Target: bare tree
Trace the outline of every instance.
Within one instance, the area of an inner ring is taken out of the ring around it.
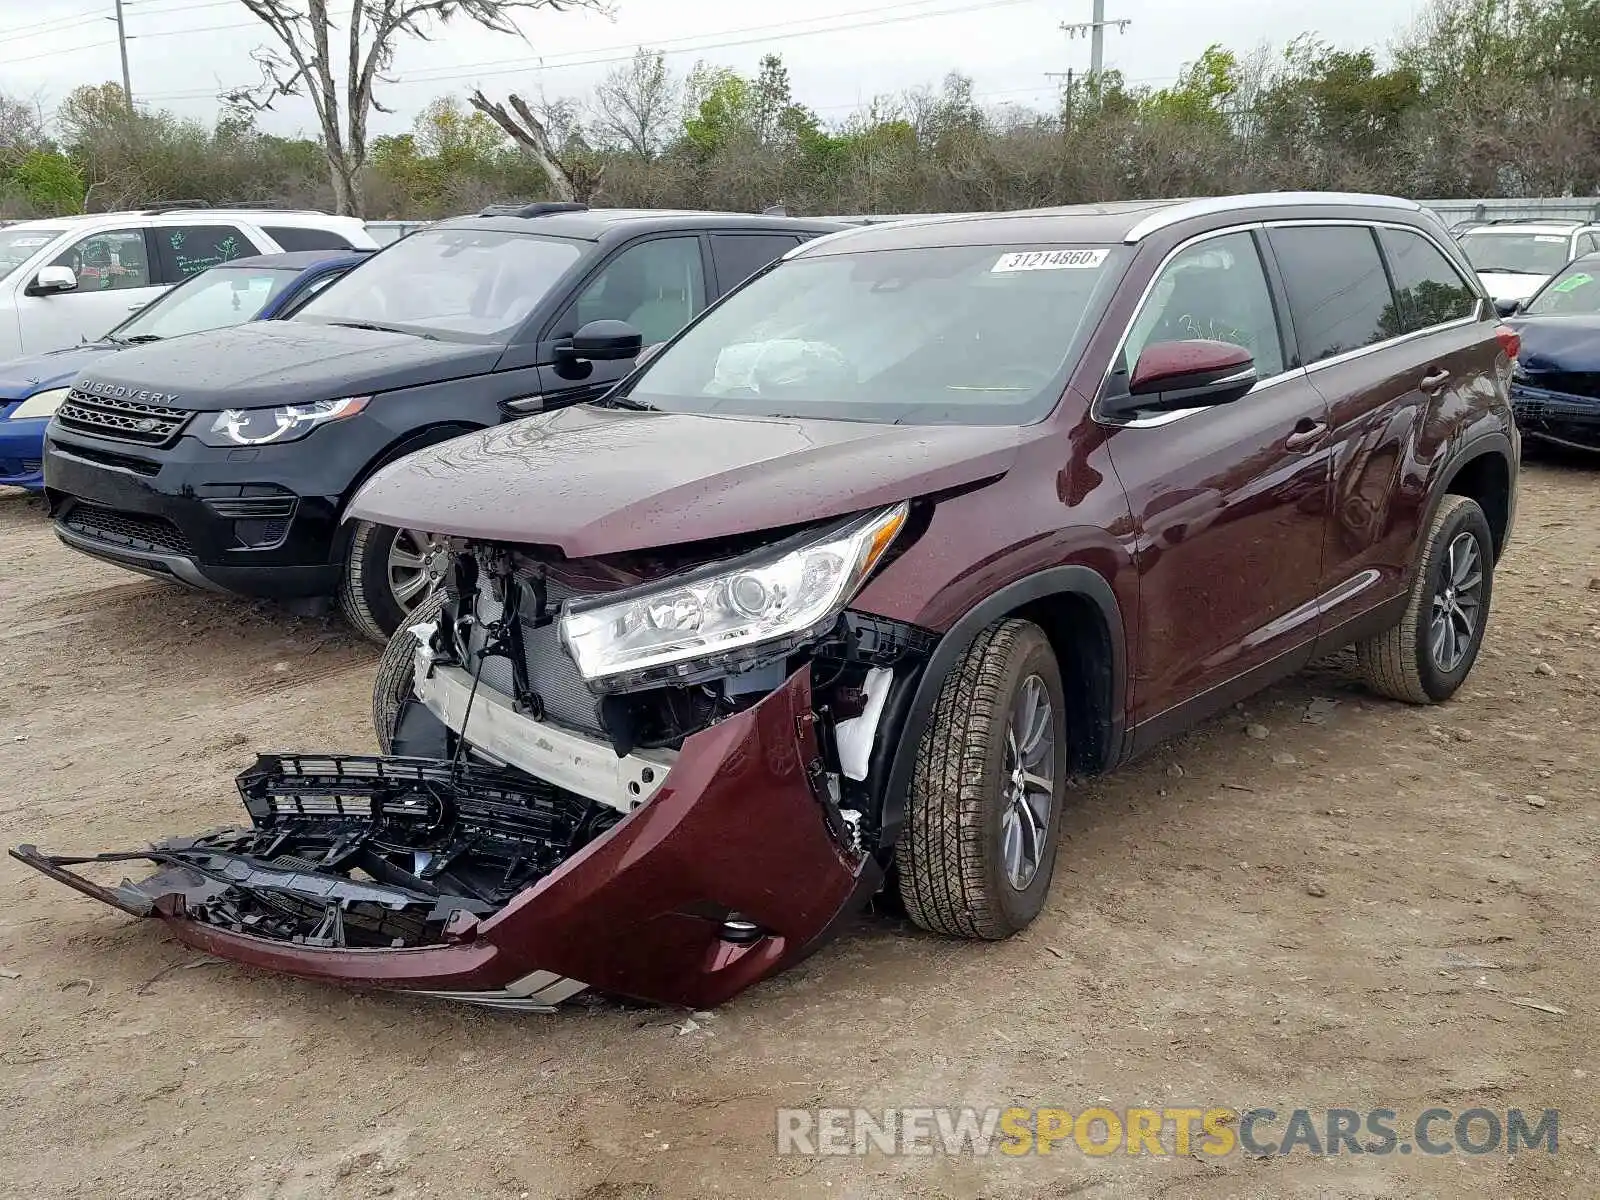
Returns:
[[[479,90],[474,90],[468,99],[473,108],[485,114],[531,155],[548,177],[557,200],[589,202],[599,189],[603,170],[583,146],[575,107],[568,101],[541,102],[539,112],[514,93],[507,98],[510,108],[490,100]]]
[[[613,69],[595,89],[593,128],[602,145],[618,147],[647,161],[656,157],[679,124],[682,100],[682,84],[666,66],[664,54],[640,47],[628,65]]]
[[[428,41],[437,22],[443,23],[459,16],[494,32],[523,36],[513,20],[516,12],[536,9],[609,11],[607,0],[349,0],[349,12],[343,17],[344,64],[336,65],[332,37],[338,28],[328,0],[239,0],[247,10],[267,27],[277,42],[254,52],[263,77],[259,85],[233,90],[224,99],[267,109],[280,97],[305,94],[316,112],[338,212],[361,214],[360,174],[368,153],[368,119],[372,111],[389,112],[375,99],[374,88],[393,64],[397,43],[406,36]]]

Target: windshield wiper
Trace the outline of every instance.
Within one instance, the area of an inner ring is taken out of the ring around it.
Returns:
[[[608,407],[638,411],[660,411],[653,406],[635,399],[631,395],[614,392],[603,395],[592,402],[597,406]]]
[[[117,336],[112,339],[120,344],[127,345],[144,344],[164,340],[161,335],[150,334],[146,333],[129,336]]]
[[[438,340],[432,335],[409,329],[405,329],[368,321],[332,321],[327,323],[336,326],[370,331],[387,332],[419,337],[429,340]]]

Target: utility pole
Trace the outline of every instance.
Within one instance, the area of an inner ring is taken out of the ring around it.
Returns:
[[[127,41],[124,20],[123,0],[115,0],[115,21],[117,28],[125,102],[128,112],[133,112],[133,98],[127,50]],[[1098,4],[1102,0],[1095,0]]]
[[[1090,22],[1061,24],[1061,29],[1072,38],[1083,32],[1089,35],[1091,43],[1091,67],[1090,72],[1091,86],[1097,89],[1104,64],[1104,31],[1109,26],[1115,26],[1122,32],[1132,23],[1129,19],[1107,20],[1105,14],[1105,0],[1093,0],[1092,18]]]

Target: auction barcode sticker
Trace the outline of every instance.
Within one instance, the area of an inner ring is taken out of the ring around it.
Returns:
[[[1095,269],[1103,264],[1109,253],[1108,248],[1018,252],[1002,255],[991,269],[990,273],[1041,270],[1080,269]]]

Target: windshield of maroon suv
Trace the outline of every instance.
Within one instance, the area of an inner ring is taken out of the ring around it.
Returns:
[[[840,419],[885,423],[998,425],[1030,423],[1048,414],[1062,395],[1065,372],[1127,263],[1121,248],[1089,246],[957,246],[803,256],[780,264],[726,299],[654,359],[630,385],[622,402],[671,412]]]
[[[1463,235],[1459,243],[1478,272],[1544,275],[1552,275],[1564,266],[1568,259],[1569,240],[1566,235],[1499,231],[1476,231]]]
[[[505,341],[551,288],[579,258],[583,244],[567,239],[486,229],[453,227],[419,231],[390,245],[314,298],[293,319],[297,321],[393,330],[446,340],[492,344]]]

